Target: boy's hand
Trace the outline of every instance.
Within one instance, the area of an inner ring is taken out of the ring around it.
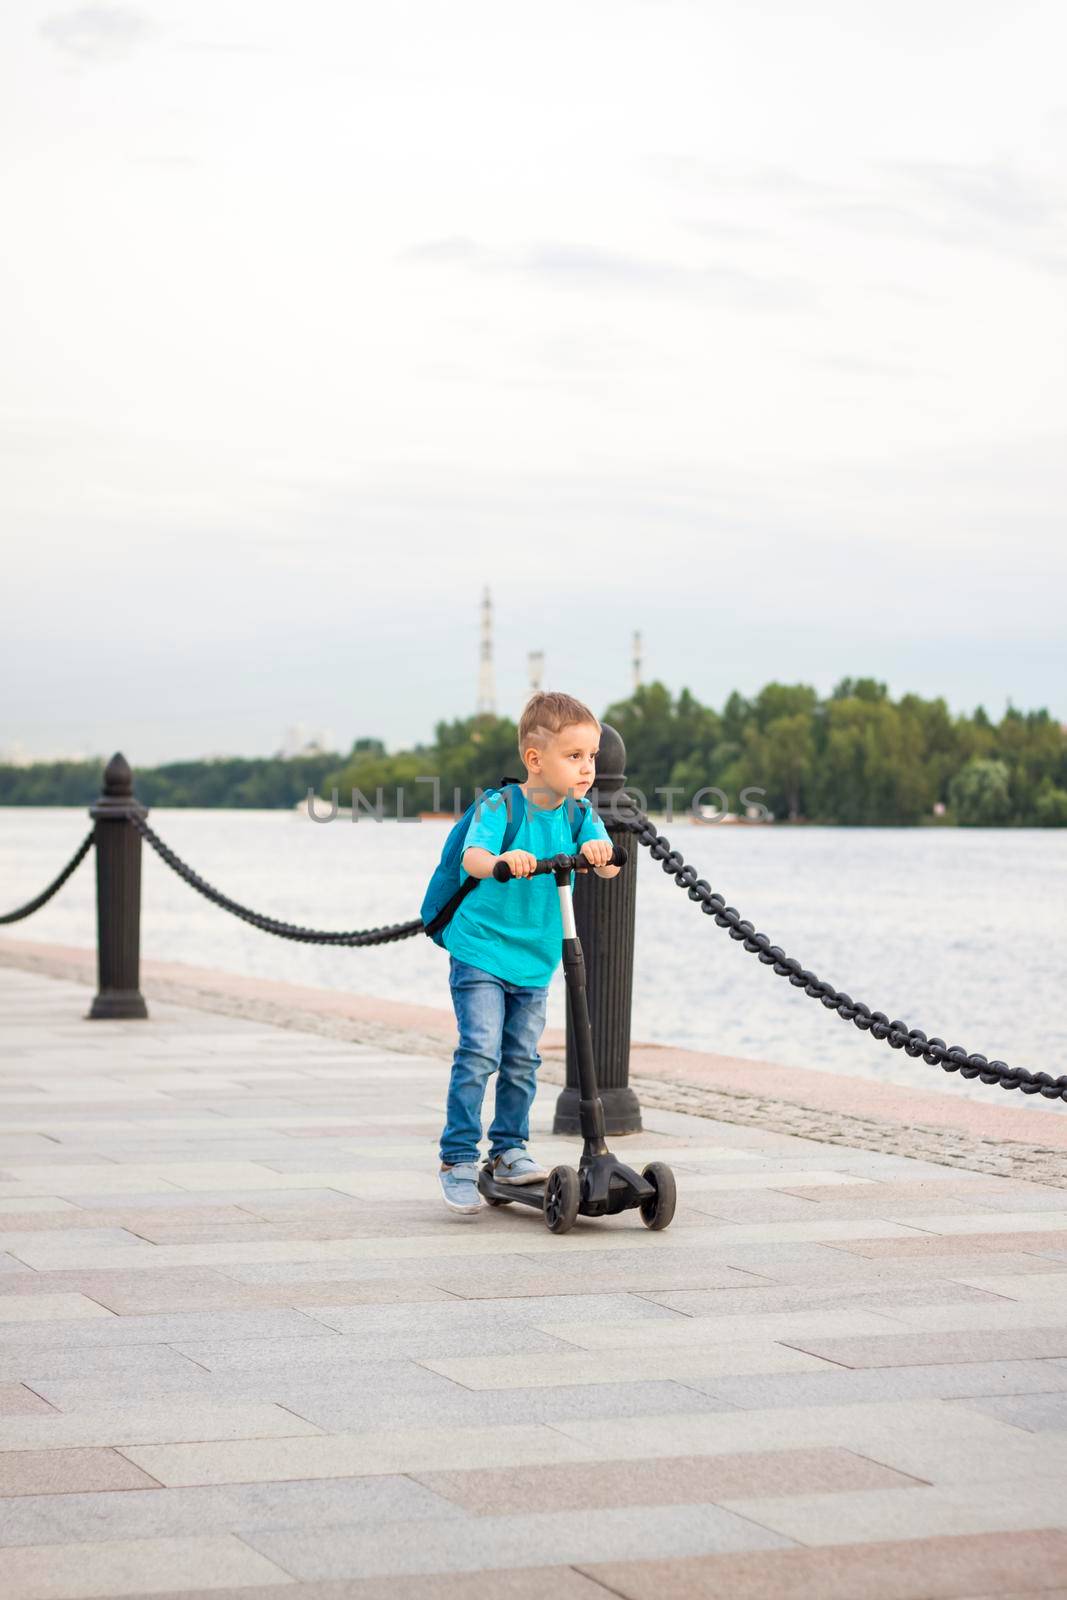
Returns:
[[[613,846],[611,842],[597,839],[598,840],[589,840],[582,844],[580,853],[592,867],[602,867],[610,864],[613,852]]]
[[[519,878],[524,878],[534,873],[537,863],[537,858],[529,852],[518,850],[512,850],[503,854],[498,858],[508,864],[514,877]]]

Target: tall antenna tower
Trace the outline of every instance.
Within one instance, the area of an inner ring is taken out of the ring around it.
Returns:
[[[642,637],[640,631],[635,631],[633,635],[633,651],[632,660],[633,688],[635,692],[642,686]]]
[[[529,687],[531,694],[539,692],[542,688],[544,668],[544,651],[537,650],[528,652],[528,665]]]
[[[484,590],[481,605],[481,636],[477,710],[477,714],[496,714],[492,643],[492,604],[488,585]]]

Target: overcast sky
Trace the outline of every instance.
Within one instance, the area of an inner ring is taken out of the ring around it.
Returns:
[[[0,348],[2,745],[43,755],[123,749],[135,764],[194,754],[271,752],[292,722],[404,744],[475,708],[480,588],[492,584],[499,710],[516,714],[525,690],[527,650],[544,648],[548,682],[602,706],[630,690],[630,633],[643,630],[647,673],[714,703],[776,677],[829,689],[840,676],[870,674],[963,708],[1046,705],[1067,720],[1064,631],[1067,380],[1067,14],[1058,0],[582,0],[395,0],[381,7],[341,0],[170,0],[70,8],[21,0],[0,16]]]

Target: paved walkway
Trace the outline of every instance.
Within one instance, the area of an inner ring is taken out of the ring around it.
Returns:
[[[909,1600],[1067,1594],[1067,1193],[1064,1189],[654,1109],[644,1136],[619,1143],[636,1164],[658,1155],[676,1168],[682,1202],[672,1230],[650,1236],[633,1215],[551,1237],[532,1211],[487,1211],[470,1223],[450,1218],[436,1200],[433,1150],[447,1070],[443,1062],[156,1001],[149,1024],[86,1023],[83,985],[0,969],[0,1588],[5,1600],[214,1593],[313,1600],[449,1600],[476,1582],[497,1600],[684,1600]],[[539,1154],[572,1159],[574,1146],[547,1137],[552,1090],[540,1105]]]

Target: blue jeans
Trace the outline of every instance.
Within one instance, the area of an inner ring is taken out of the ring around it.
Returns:
[[[450,956],[450,987],[459,1033],[459,1043],[454,1056],[447,1101],[446,1125],[441,1138],[440,1159],[444,1164],[477,1163],[481,1136],[481,1108],[490,1075],[498,1071],[493,1122],[489,1133],[491,1159],[513,1147],[525,1147],[529,1134],[529,1115],[536,1091],[536,1071],[542,1060],[536,1050],[545,1024],[548,988],[523,988]]]

